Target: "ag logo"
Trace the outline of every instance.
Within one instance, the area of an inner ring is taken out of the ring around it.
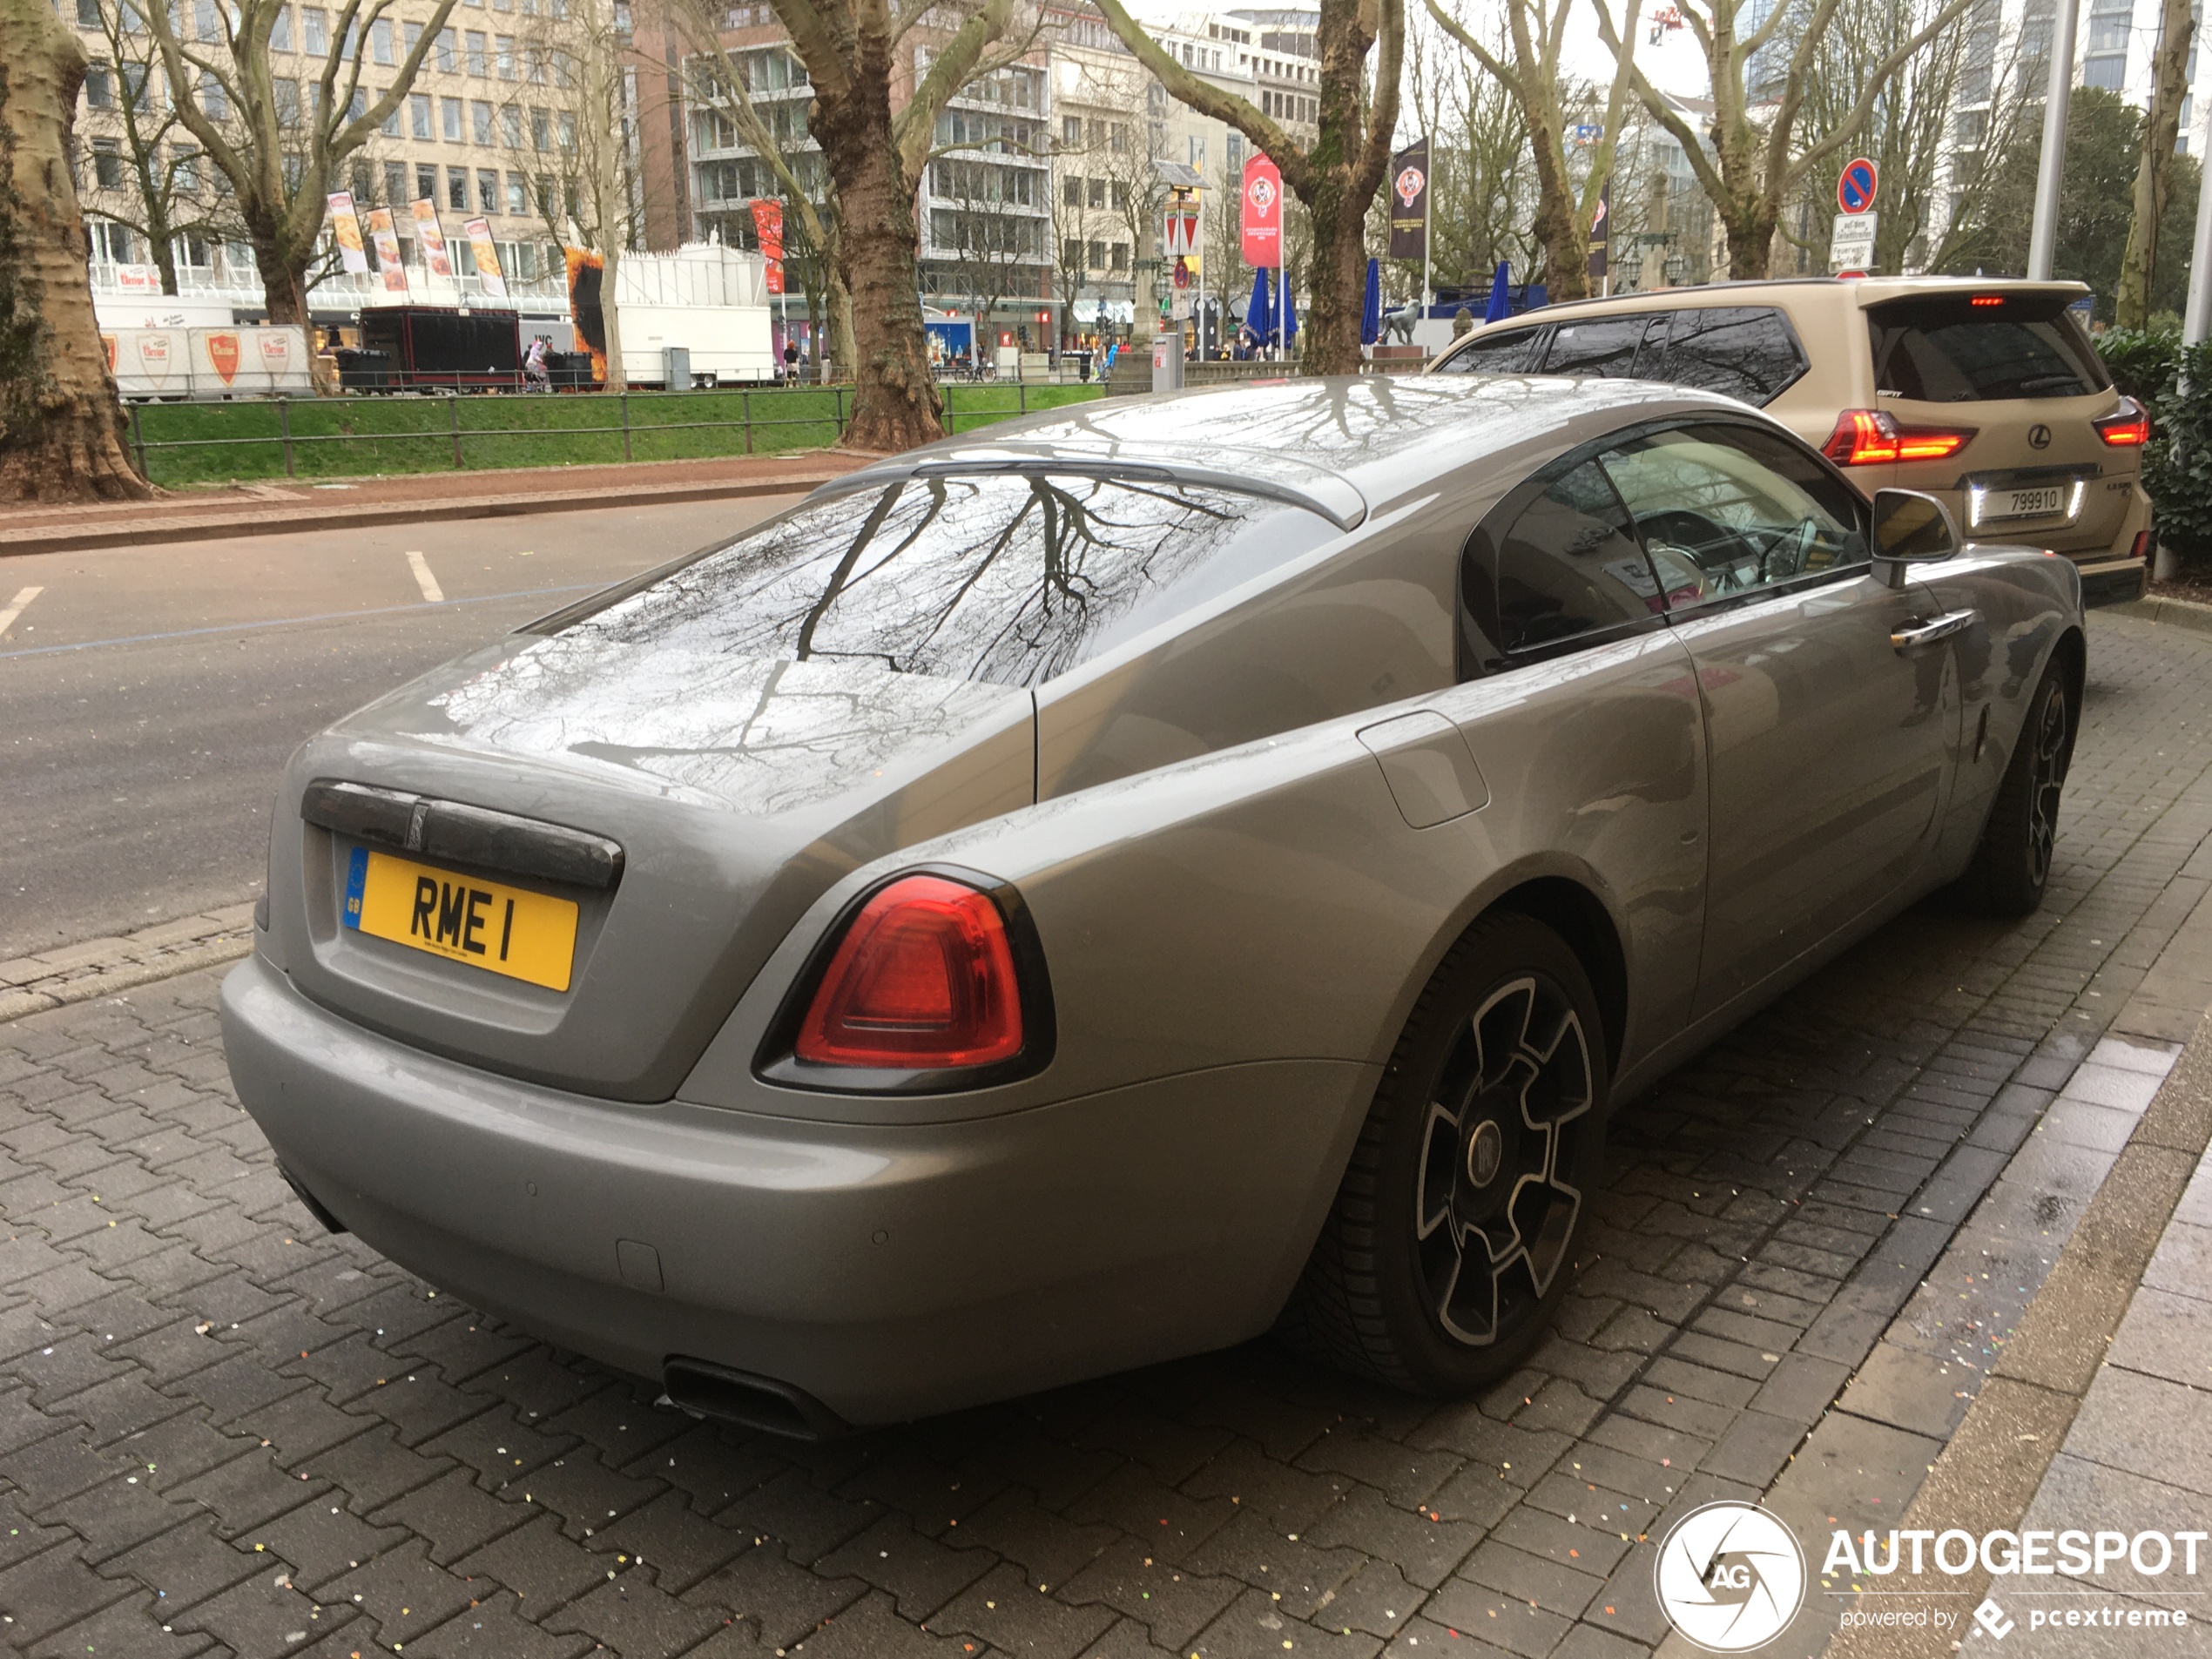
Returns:
[[[2040,450],[2048,447],[2053,438],[2051,428],[2047,425],[2039,423],[2031,427],[2027,435],[2027,440],[2031,447]]]
[[[1265,218],[1276,200],[1276,189],[1271,180],[1264,175],[1254,179],[1248,193],[1249,198],[1261,218]]]
[[[1779,1519],[1757,1505],[1723,1501],[1694,1509],[1669,1532],[1661,1544],[1655,1568],[1655,1590],[1661,1608],[1675,1628],[1696,1646],[1716,1653],[1738,1653],[1761,1647],[1779,1635],[1800,1609],[1805,1591],[1805,1565],[1795,1537]]]
[[[1420,168],[1410,165],[1401,170],[1394,183],[1393,189],[1403,204],[1409,208],[1420,197],[1426,185],[1425,173]]]

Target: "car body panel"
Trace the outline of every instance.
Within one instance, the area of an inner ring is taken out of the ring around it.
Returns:
[[[224,989],[223,1025],[239,1093],[301,1186],[393,1258],[554,1339],[648,1374],[675,1355],[779,1379],[850,1422],[883,1421],[1240,1340],[1268,1326],[1294,1287],[1401,1029],[1434,969],[1477,918],[1502,903],[1571,915],[1603,1004],[1616,1103],[1900,907],[1964,868],[2042,668],[2079,628],[2078,577],[2065,560],[1979,548],[1888,589],[1858,568],[1691,618],[1640,617],[1625,634],[1461,678],[1463,549],[1534,471],[1591,442],[1684,413],[1746,421],[1742,407],[1634,382],[1596,387],[1534,379],[1423,387],[1323,382],[1163,400],[1080,417],[1087,453],[1222,406],[1241,432],[1304,430],[1279,470],[1311,460],[1359,493],[1355,524],[1200,581],[1183,605],[1031,690],[812,664],[671,659],[581,633],[520,634],[418,681],[305,745],[285,772],[266,928]],[[1054,1043],[1040,1066],[987,1085],[906,1094],[771,1081],[771,1049],[840,915],[884,880],[921,865],[966,871],[1015,895],[1049,972]],[[347,841],[295,816],[307,786],[326,777],[458,800],[604,835],[624,848],[620,885],[585,906],[575,990],[545,993],[340,929],[335,885]],[[1917,662],[1893,655],[1888,631],[1940,608],[1974,610],[1976,626]],[[1858,839],[1824,861],[1819,811]],[[651,1285],[624,1274],[622,1247],[652,1251]],[[1709,881],[1745,895],[1709,926]],[[1759,914],[1787,898],[1792,920],[1768,938]],[[1056,414],[1015,440],[1043,446]]]

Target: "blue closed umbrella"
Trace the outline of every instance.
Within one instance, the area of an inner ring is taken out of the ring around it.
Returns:
[[[1501,320],[1512,314],[1508,292],[1508,265],[1501,260],[1497,266],[1484,318],[1486,324]]]
[[[1278,343],[1286,345],[1294,339],[1299,328],[1294,298],[1285,280],[1282,286],[1281,297],[1282,314]]]
[[[1272,323],[1268,268],[1264,266],[1256,268],[1253,289],[1245,309],[1245,324],[1251,331],[1256,341],[1264,345],[1269,340]]]
[[[1381,303],[1379,260],[1372,257],[1367,262],[1360,337],[1362,345],[1373,345],[1379,340],[1381,330]]]

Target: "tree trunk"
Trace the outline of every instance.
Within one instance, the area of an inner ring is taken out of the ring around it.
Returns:
[[[840,221],[839,244],[852,306],[853,411],[842,443],[861,450],[892,453],[943,436],[942,401],[930,368],[919,290],[918,233],[913,184],[904,177],[889,101],[889,76],[880,65],[856,64],[845,92],[833,98],[819,91],[809,124],[834,183]]]
[[[1316,202],[1308,215],[1312,239],[1309,312],[1302,325],[1305,334],[1303,368],[1309,374],[1353,374],[1361,372],[1360,315],[1365,293],[1366,262],[1365,221],[1372,194],[1360,195],[1339,187],[1330,199]]]
[[[607,390],[620,393],[627,390],[628,382],[622,352],[617,279],[622,251],[620,236],[610,233],[603,239],[607,244],[602,253],[601,307],[608,365]],[[689,389],[670,386],[667,390]]]
[[[2154,57],[2154,91],[2144,126],[2142,147],[2133,192],[2133,212],[2115,297],[2115,322],[2121,327],[2141,328],[2148,321],[2156,244],[2168,195],[2182,103],[2187,89],[2186,76],[2195,29],[2190,0],[2165,0],[2160,41]]]
[[[309,327],[310,320],[303,265],[287,258],[273,235],[256,233],[252,239],[257,269],[264,286],[266,309],[269,324]]]
[[[1539,208],[1531,229],[1547,253],[1547,294],[1553,302],[1583,299],[1589,296],[1589,244],[1568,179],[1564,152],[1555,148],[1556,129],[1535,125],[1532,117],[1530,141],[1538,179]]]
[[[0,39],[9,43],[0,63],[0,500],[145,499],[153,493],[132,465],[125,445],[126,423],[95,319],[88,274],[89,245],[70,166],[74,110],[87,64],[74,37],[61,27],[46,0],[0,0]]]

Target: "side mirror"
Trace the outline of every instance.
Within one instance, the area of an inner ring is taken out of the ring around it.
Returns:
[[[1875,494],[1872,507],[1872,559],[1892,590],[1903,588],[1907,564],[1938,562],[1955,556],[1961,543],[1947,509],[1937,497],[1919,491],[1884,488]]]

